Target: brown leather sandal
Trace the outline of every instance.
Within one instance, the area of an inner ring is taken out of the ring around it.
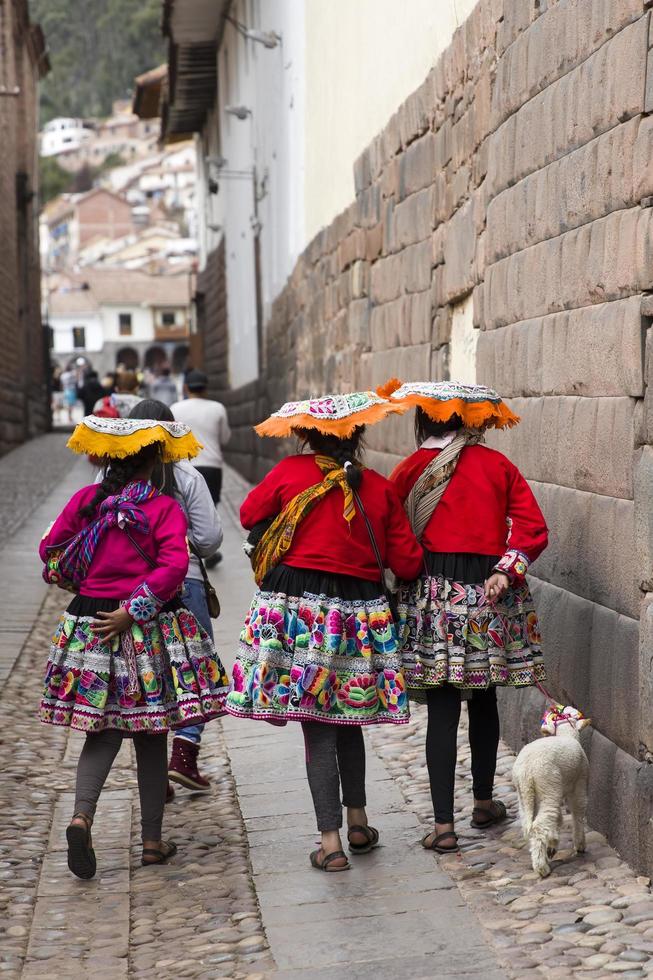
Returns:
[[[458,838],[454,831],[446,831],[434,837],[430,844],[427,843],[428,838],[431,836],[432,832],[424,837],[421,842],[422,846],[426,849],[434,851],[440,854],[454,854],[459,853]],[[453,846],[443,846],[442,841],[447,838],[452,838],[454,842]]]
[[[178,849],[176,843],[161,841],[161,848],[144,848],[142,852],[142,858],[141,862],[143,866],[158,865],[165,863],[176,854]]]
[[[67,862],[70,871],[80,879],[88,880],[93,878],[96,873],[96,857],[92,845],[91,830],[92,820],[86,813],[76,812],[71,820],[83,820],[83,826],[72,822],[67,826],[66,833],[68,848]]]
[[[313,851],[310,855],[310,861],[312,866],[317,869],[325,872],[334,873],[349,870],[351,867],[345,853],[341,850],[333,852],[327,855],[323,855],[322,859],[318,858],[321,851],[321,849]],[[344,858],[346,863],[341,866],[333,866],[333,861]]]
[[[507,815],[507,809],[501,800],[493,800],[490,808],[475,807],[472,812],[471,827],[478,829],[483,829],[506,819]]]
[[[353,825],[348,828],[348,838],[349,848],[352,853],[361,854],[368,853],[379,844],[379,833],[377,829],[368,825]],[[352,842],[351,837],[352,833],[363,835],[366,839],[366,843],[360,844]]]

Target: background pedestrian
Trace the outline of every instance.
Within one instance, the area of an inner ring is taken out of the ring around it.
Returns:
[[[190,427],[203,447],[193,464],[205,479],[215,505],[220,501],[222,484],[223,446],[229,441],[231,434],[226,410],[223,404],[207,397],[208,378],[202,371],[192,370],[187,373],[184,388],[187,397],[183,400],[174,402],[171,406],[174,417]],[[222,559],[219,551],[205,562],[210,569]]]

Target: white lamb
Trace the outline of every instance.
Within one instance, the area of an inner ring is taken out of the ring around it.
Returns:
[[[565,801],[573,819],[573,846],[575,852],[585,852],[585,817],[589,768],[589,762],[579,740],[579,731],[591,722],[573,707],[565,707],[561,710],[547,711],[542,722],[542,732],[556,737],[539,739],[526,745],[517,756],[513,768],[513,778],[518,795],[520,814],[524,836],[529,842],[533,869],[543,878],[551,873],[550,860],[557,849],[562,818],[562,806]]]

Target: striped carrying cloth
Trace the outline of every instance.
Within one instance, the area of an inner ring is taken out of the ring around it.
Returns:
[[[340,486],[344,495],[343,517],[349,523],[353,520],[355,513],[354,495],[346,479],[345,470],[332,458],[317,454],[314,461],[325,475],[323,481],[308,488],[295,496],[283,509],[259,541],[251,557],[256,584],[260,587],[267,573],[281,562],[291,545],[296,529],[301,521],[313,508],[318,501],[336,487]]]
[[[461,451],[468,445],[478,444],[483,438],[481,433],[471,430],[462,430],[426,467],[414,485],[405,502],[405,510],[414,533],[419,541],[436,507],[443,495],[455,470]]]

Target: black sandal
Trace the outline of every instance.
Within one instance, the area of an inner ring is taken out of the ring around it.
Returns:
[[[351,868],[345,853],[341,850],[333,852],[324,856],[320,861],[319,856],[321,849],[313,851],[310,855],[310,861],[312,866],[317,869],[326,872],[333,873],[348,870]],[[341,858],[345,859],[346,864],[338,867],[332,866],[333,861]]]
[[[446,831],[434,837],[430,844],[426,843],[427,839],[431,836],[432,832],[424,837],[421,841],[422,846],[426,849],[434,851],[440,854],[454,854],[459,853],[458,838],[454,831]],[[454,846],[444,847],[441,842],[447,838],[453,838],[454,842]]]
[[[178,849],[176,844],[172,841],[168,842],[162,841],[162,848],[144,848],[142,852],[142,858],[141,862],[143,866],[157,865],[165,863],[176,854]],[[153,858],[150,860],[146,860],[146,857]]]
[[[500,822],[506,819],[507,815],[507,809],[503,802],[499,800],[493,800],[490,808],[475,807],[472,812],[471,826],[476,829],[484,829],[492,825]],[[478,815],[485,815],[485,819],[478,820]]]
[[[96,875],[96,857],[92,845],[91,832],[92,820],[88,815],[77,811],[73,816],[73,820],[80,819],[84,821],[84,826],[72,823],[67,826],[66,833],[68,848],[67,862],[69,870],[80,879],[89,880]]]
[[[379,844],[379,833],[377,829],[368,825],[367,826],[359,825],[353,825],[348,828],[348,836],[349,848],[352,853],[363,854],[369,852]],[[361,834],[367,838],[365,844],[357,844],[351,841],[351,833],[356,833]]]

